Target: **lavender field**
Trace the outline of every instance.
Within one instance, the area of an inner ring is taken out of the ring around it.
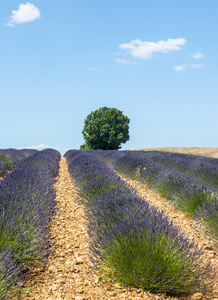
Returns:
[[[150,148],[138,149],[134,151],[158,151],[169,152],[178,153],[189,154],[205,156],[210,157],[218,158],[218,148],[200,147],[162,147],[158,148]]]
[[[138,196],[133,188],[123,181],[114,170],[128,177],[139,181],[169,200],[175,206],[198,221],[217,244],[218,236],[218,159],[209,157],[185,154],[156,151],[103,151],[99,150],[91,151],[69,150],[65,155],[68,166],[68,170],[79,191],[81,204],[85,209],[85,215],[89,240],[90,260],[90,266],[93,272],[100,277],[110,281],[117,282],[125,287],[132,287],[155,293],[183,296],[187,296],[200,291],[204,294],[210,289],[213,281],[210,262],[203,262],[204,250],[196,243],[187,239],[180,229],[174,226],[172,221],[161,211]],[[49,222],[53,217],[56,209],[56,196],[54,188],[54,182],[59,172],[59,163],[61,156],[58,151],[51,149],[41,151],[31,150],[11,150],[0,150],[0,170],[5,177],[0,183],[0,299],[7,299],[15,288],[21,286],[27,277],[30,269],[47,260],[52,251],[49,238],[50,229]]]

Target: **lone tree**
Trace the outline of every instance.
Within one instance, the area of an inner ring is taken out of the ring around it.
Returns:
[[[84,127],[82,133],[85,140],[85,144],[80,147],[81,150],[94,150],[98,149],[109,150],[116,150],[121,148],[120,144],[125,142],[129,140],[129,125],[130,119],[126,116],[124,116],[122,111],[118,110],[114,108],[103,107],[90,113],[86,118],[84,122]]]

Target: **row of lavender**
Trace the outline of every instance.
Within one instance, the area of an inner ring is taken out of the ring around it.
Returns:
[[[6,175],[8,171],[10,171],[14,169],[22,160],[33,154],[37,152],[37,150],[29,149],[23,149],[19,150],[15,149],[0,149],[0,177],[2,177]]]
[[[205,278],[210,279],[210,264],[202,266],[202,258],[203,250],[199,249],[197,245],[185,238],[183,234],[169,220],[162,211],[158,211],[155,207],[150,205],[135,194],[134,190],[125,184],[117,174],[113,171],[101,160],[90,153],[77,150],[70,150],[64,155],[67,159],[68,167],[69,172],[79,188],[81,196],[81,202],[85,207],[85,213],[87,222],[90,246],[90,256],[91,266],[96,273],[106,279],[114,281],[126,286],[141,288],[147,291],[177,294],[186,294],[206,289],[206,287],[203,283]]]
[[[102,159],[108,164],[119,172],[133,179],[139,180],[155,190],[162,196],[167,198],[180,209],[196,218],[203,223],[214,238],[218,240],[218,159],[193,155],[155,151],[99,151],[92,152]]]
[[[58,151],[51,149],[47,149],[35,153],[22,161],[5,179],[0,182],[0,299],[5,299],[10,291],[11,293],[15,286],[20,286],[26,277],[28,269],[47,258],[50,252],[50,245],[48,239],[49,229],[47,225],[53,213],[56,205],[54,185],[54,178],[58,175],[60,155]]]

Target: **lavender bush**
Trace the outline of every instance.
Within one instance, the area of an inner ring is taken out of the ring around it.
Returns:
[[[37,152],[29,157],[28,160],[23,160],[20,164],[20,166],[24,166],[23,167],[30,164],[30,162],[33,166],[36,165],[45,166],[45,167],[51,174],[54,179],[58,174],[59,172],[59,161],[61,156],[59,152],[53,149],[46,149],[42,151],[40,151],[40,155],[39,156]]]
[[[133,175],[137,168],[150,165],[156,163],[166,169],[174,170],[192,178],[200,181],[206,184],[216,187],[218,186],[218,159],[214,158],[207,157],[189,154],[174,153],[170,152],[154,151],[105,151],[99,150],[92,153],[96,154],[113,167],[120,168],[122,169],[121,162],[125,166],[129,176],[135,176]]]
[[[14,263],[12,256],[12,248],[9,246],[4,249],[4,250],[0,252],[0,293],[1,299],[5,299],[8,292],[12,286],[15,282],[20,285],[25,281],[24,277],[21,272],[24,268],[24,265],[22,264],[18,266]]]
[[[187,176],[189,176],[194,179],[198,180],[203,183],[216,187],[218,186],[218,159],[208,157],[189,154],[185,154],[166,152],[162,152],[158,151],[152,155],[152,159],[157,162],[166,167],[183,173]]]
[[[196,216],[199,220],[201,223],[202,221],[208,231],[214,239],[215,242],[217,242],[218,238],[218,198],[216,197],[213,198],[213,199],[205,201],[202,206],[200,206],[196,212]]]
[[[37,150],[27,149],[18,150],[14,149],[0,149],[0,176],[2,177],[6,175],[7,171],[11,171],[12,170],[23,160],[27,157],[37,152]]]
[[[201,290],[207,287],[203,283],[205,278],[212,278],[210,274],[210,265],[205,263],[202,267],[202,258],[203,250],[198,248],[196,244],[188,241],[184,236],[163,213],[137,196],[133,190],[128,186],[109,168],[91,152],[73,151],[66,153],[69,172],[76,182],[81,192],[81,201],[85,205],[91,254],[90,258],[92,266],[96,273],[106,279],[116,281],[125,286],[130,286],[154,292],[158,292],[176,294],[186,294]]]
[[[22,161],[4,180],[0,182],[0,275],[0,299],[4,299],[8,293],[11,287],[18,285],[24,278],[22,275],[24,270],[46,259],[51,251],[48,236],[49,232],[48,223],[56,207],[54,184],[54,178],[58,173],[60,153],[55,150],[47,149],[36,153]]]
[[[6,155],[2,154],[0,154],[0,176],[2,177],[6,175],[7,171],[8,171],[12,170],[13,166],[12,163]]]
[[[178,208],[203,222],[212,234],[218,238],[218,232],[216,229],[218,226],[218,213],[217,209],[213,210],[211,207],[216,207],[218,191],[217,181],[218,173],[218,159],[192,155],[172,153],[166,153],[158,151],[107,151],[99,151],[91,152],[105,161],[109,165],[130,178],[139,180],[157,192],[162,196],[168,198]]]

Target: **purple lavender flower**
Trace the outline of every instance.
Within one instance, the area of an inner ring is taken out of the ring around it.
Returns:
[[[20,284],[23,280],[23,272],[24,268],[28,268],[33,265],[38,261],[42,261],[46,260],[51,252],[50,244],[48,237],[50,231],[48,225],[49,221],[54,213],[56,204],[55,198],[56,196],[54,188],[54,177],[58,174],[59,166],[60,153],[55,150],[48,149],[36,153],[23,160],[5,179],[0,182],[0,275],[0,298],[4,299],[12,286]]]

